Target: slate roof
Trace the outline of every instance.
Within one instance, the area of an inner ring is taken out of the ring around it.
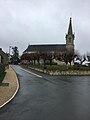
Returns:
[[[61,51],[62,52],[66,50],[66,44],[45,44],[41,45],[29,45],[28,48],[23,52],[27,52],[38,51]]]

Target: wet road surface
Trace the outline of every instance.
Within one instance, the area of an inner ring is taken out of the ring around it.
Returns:
[[[90,120],[90,77],[88,76],[79,77],[75,76],[67,76],[69,77],[63,76],[65,77],[59,76],[51,76],[36,72],[31,71],[29,72],[23,69],[19,66],[12,66],[13,68],[16,72],[19,79],[20,84],[20,88],[18,93],[16,97],[7,105],[4,108],[0,109],[0,120]]]

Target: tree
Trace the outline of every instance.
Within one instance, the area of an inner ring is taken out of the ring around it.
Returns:
[[[67,53],[64,53],[62,56],[62,58],[66,64],[67,66],[68,62],[68,57]]]
[[[49,61],[49,64],[52,65],[52,61],[54,58],[54,54],[50,52],[44,51],[46,52],[41,53],[43,52],[40,53],[40,58],[43,59],[44,65],[46,64],[46,61]]]
[[[11,63],[16,64],[18,64],[20,60],[19,58],[19,54],[18,47],[14,46],[16,47],[11,48],[13,49],[13,54],[11,58]]]
[[[90,60],[90,53],[87,53],[87,58],[89,62]]]
[[[66,51],[66,52],[62,54],[62,58],[66,64],[67,65],[69,61],[71,67],[71,62],[73,61],[76,56],[77,55],[72,52]]]

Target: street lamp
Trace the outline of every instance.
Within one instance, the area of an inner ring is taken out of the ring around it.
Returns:
[[[11,48],[14,48],[11,46],[9,46],[9,55],[10,57],[10,52]]]
[[[9,46],[9,64],[10,62],[10,57],[11,59],[10,51],[13,47],[14,46]]]

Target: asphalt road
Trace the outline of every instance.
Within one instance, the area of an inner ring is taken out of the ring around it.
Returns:
[[[27,72],[29,71],[25,70],[19,66],[12,66],[16,72],[19,79],[20,84],[20,88],[18,93],[16,97],[7,105],[4,108],[0,109],[0,120],[90,120],[90,77],[88,76],[79,77],[75,76],[69,77],[71,76],[51,76],[43,74],[38,72],[33,71]]]

